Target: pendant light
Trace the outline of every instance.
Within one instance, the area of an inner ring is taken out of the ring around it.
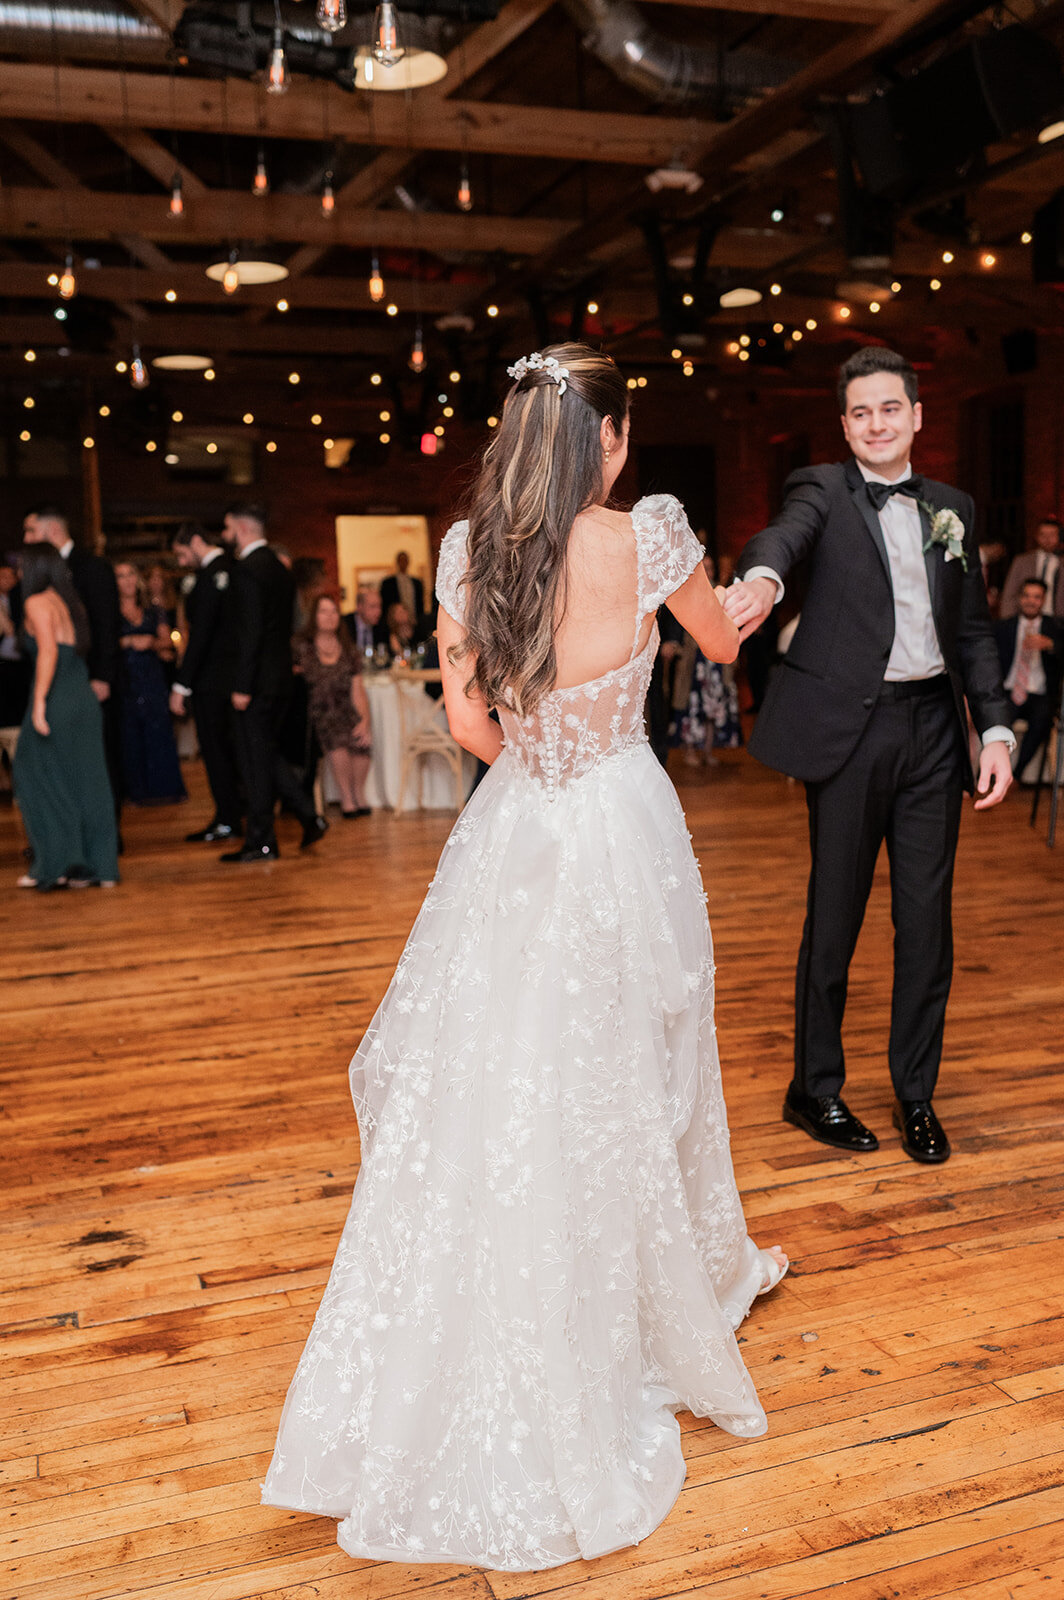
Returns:
[[[284,37],[280,5],[280,0],[275,0],[274,8],[275,20],[267,77],[266,88],[267,93],[280,94],[287,92],[289,85],[289,75],[284,46]]]
[[[467,160],[463,159],[461,166],[456,201],[460,210],[467,213],[473,209],[473,198]]]
[[[260,143],[257,154],[257,162],[252,184],[252,194],[256,197],[264,197],[268,195],[270,187],[269,177],[266,165],[264,149]]]
[[[68,300],[73,298],[77,291],[77,282],[73,266],[73,253],[67,252],[64,269],[58,281],[58,293],[61,299]]]
[[[408,366],[412,372],[419,374],[424,371],[426,364],[426,359],[423,346],[423,333],[422,326],[419,319],[416,330],[414,341],[408,362]]]
[[[237,266],[237,252],[235,248],[230,251],[227,265],[221,281],[224,292],[228,295],[235,293],[239,286],[240,278]]]
[[[172,179],[169,206],[169,216],[174,217],[179,217],[183,214],[184,208],[182,179],[180,171],[175,169]]]
[[[324,173],[321,191],[321,208],[323,216],[327,218],[332,216],[335,212],[336,200],[333,185],[333,175],[330,169]]]
[[[133,344],[133,356],[130,366],[130,382],[133,389],[142,390],[148,387],[150,382],[150,377],[147,366],[141,357],[139,344]]]
[[[382,66],[389,67],[396,65],[405,56],[405,49],[399,40],[397,8],[390,0],[383,0],[376,8],[374,19],[374,37],[372,47],[373,58]]]
[[[333,33],[340,31],[346,24],[347,20],[346,5],[345,0],[318,0],[317,13],[318,25],[328,32]]]
[[[385,291],[385,283],[381,274],[377,252],[373,251],[371,269],[368,285],[368,291],[371,299],[374,303],[378,303],[384,299]]]

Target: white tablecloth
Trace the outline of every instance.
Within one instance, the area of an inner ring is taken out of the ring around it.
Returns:
[[[373,756],[366,788],[368,804],[375,809],[397,807],[401,753],[400,736],[399,686],[390,675],[364,674],[363,679],[370,710]],[[443,757],[428,755],[419,758],[418,765],[422,767],[421,792],[424,809],[455,810],[454,780],[450,769]],[[327,762],[323,762],[322,776],[324,797],[327,802],[338,801],[340,797]],[[403,810],[417,809],[419,804],[418,776],[416,771],[408,781]],[[464,752],[465,796],[469,794],[476,771],[476,760]],[[425,690],[414,691],[409,684],[402,692],[425,694]]]

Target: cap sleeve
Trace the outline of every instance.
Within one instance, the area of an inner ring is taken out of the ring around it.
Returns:
[[[645,616],[656,609],[687,581],[705,555],[704,547],[691,530],[684,508],[673,495],[658,494],[643,498],[633,509],[633,524],[636,534],[638,556],[640,615]]]
[[[455,522],[448,530],[441,544],[436,573],[436,598],[452,618],[459,622],[464,622],[464,601],[462,591],[462,584],[468,564],[468,521]]]

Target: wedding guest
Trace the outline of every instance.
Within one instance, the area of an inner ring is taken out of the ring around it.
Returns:
[[[292,690],[291,625],[295,589],[288,570],[266,541],[266,512],[256,504],[242,501],[225,514],[225,534],[234,541],[238,556],[233,573],[233,607],[236,655],[230,699],[235,712],[235,739],[237,763],[248,804],[244,848],[222,854],[221,861],[236,863],[275,859],[279,854],[274,825],[274,807],[278,798],[302,822],[301,850],[317,842],[328,826],[279,750],[278,737]]]
[[[169,701],[172,713],[183,717],[191,704],[199,747],[215,811],[207,825],[186,835],[186,842],[220,843],[242,833],[242,810],[234,745],[233,711],[230,699],[236,655],[236,641],[232,617],[232,560],[228,553],[197,524],[184,524],[173,540],[173,549],[180,568],[195,575],[184,599],[188,638]]]
[[[403,657],[404,651],[412,648],[416,640],[416,629],[407,608],[401,603],[393,603],[386,610],[386,624],[388,636],[388,645],[393,658]]]
[[[1017,777],[1021,777],[1030,761],[1046,742],[1050,731],[1059,693],[1062,656],[1064,652],[1064,625],[1043,613],[1047,587],[1040,579],[1027,579],[1020,592],[1018,615],[996,623],[996,638],[1013,725],[1022,719],[1026,724],[1014,766]]]
[[[144,581],[147,602],[162,614],[171,630],[177,627],[177,607],[173,579],[166,567],[159,563],[155,563],[149,568]]]
[[[121,773],[121,740],[117,695],[120,684],[119,609],[117,588],[112,568],[106,560],[77,546],[71,536],[66,516],[55,505],[44,505],[26,513],[23,523],[23,537],[28,544],[45,542],[52,545],[66,562],[74,588],[86,611],[89,632],[86,662],[93,693],[103,708],[104,737],[108,768],[117,813],[120,808],[123,787]]]
[[[685,750],[690,763],[717,764],[712,753],[717,748],[738,749],[742,741],[737,687],[733,670],[707,659],[690,635],[686,635],[675,670],[672,702],[675,713],[675,743]],[[702,562],[712,587],[716,582],[714,558],[708,552]]]
[[[0,565],[0,727],[18,727],[22,721],[27,706],[33,665],[20,648],[18,633],[22,621],[21,598],[17,570],[6,562]]]
[[[905,1154],[919,1162],[945,1162],[951,1147],[933,1107],[953,965],[952,884],[964,790],[977,793],[976,811],[1000,803],[1013,780],[1009,752],[1015,747],[978,557],[974,504],[964,492],[913,473],[910,453],[923,422],[916,370],[900,353],[872,346],[854,353],[840,369],[837,390],[842,430],[852,455],[845,463],[806,466],[789,475],[782,510],[742,551],[724,609],[746,635],[774,609],[791,569],[811,555],[809,584],[792,645],[770,684],[750,747],[756,758],[806,784],[811,856],[806,919],[795,976],[795,1072],[784,1099],[783,1118],[821,1142],[850,1151],[875,1151],[879,1142],[842,1101],[845,1061],[842,1031],[849,971],[881,847],[888,842],[895,944],[888,1061],[896,1098],[893,1117]],[[968,748],[968,710],[983,743],[976,774]]]
[[[1035,547],[1015,557],[1010,566],[1001,597],[1000,615],[1004,620],[1013,617],[1020,611],[1019,598],[1022,587],[1028,578],[1037,578],[1046,585],[1046,595],[1042,605],[1043,614],[1060,619],[1064,618],[1064,564],[1061,553],[1061,523],[1054,517],[1045,517],[1038,524],[1035,534]]]
[[[170,626],[162,609],[147,602],[139,573],[130,562],[118,562],[114,570],[120,598],[119,640],[122,651],[122,691],[119,698],[122,745],[122,770],[125,797],[135,805],[165,804],[187,799],[169,711],[169,689],[163,660],[173,655]]]
[[[318,596],[308,622],[295,641],[295,665],[307,684],[310,717],[317,737],[339,789],[343,816],[351,818],[370,814],[364,790],[372,755],[369,706],[361,676],[361,659],[342,624],[339,606],[331,594]]]
[[[425,622],[424,588],[421,580],[409,573],[410,557],[406,551],[399,551],[396,557],[396,572],[383,579],[380,590],[382,604],[386,617],[394,604],[402,604],[405,608],[415,635],[419,634]]]
[[[353,644],[366,657],[382,645],[388,648],[388,629],[381,619],[383,610],[380,592],[369,586],[363,586],[358,591],[354,612],[345,614],[342,620]]]
[[[1007,555],[1006,547],[1001,540],[994,539],[981,542],[979,546],[979,556],[987,597],[988,608],[992,617],[997,617],[1000,612],[1001,595],[1006,573]]]
[[[86,662],[90,639],[87,614],[73,586],[67,566],[48,540],[25,547],[22,558],[22,588],[25,630],[35,665],[31,700],[21,728],[14,768],[15,791],[31,847],[30,870],[18,880],[19,886],[44,891],[65,886],[112,885],[118,880],[117,829],[105,759],[101,705],[90,684]]]

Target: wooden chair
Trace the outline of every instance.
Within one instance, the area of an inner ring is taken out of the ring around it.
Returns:
[[[416,765],[418,774],[418,805],[423,806],[423,755],[439,755],[447,762],[453,775],[455,788],[455,809],[460,811],[465,803],[465,786],[462,751],[450,733],[443,697],[433,700],[423,692],[426,684],[442,683],[440,670],[397,669],[392,676],[397,686],[400,717],[400,764],[396,810],[401,813],[408,781]]]

